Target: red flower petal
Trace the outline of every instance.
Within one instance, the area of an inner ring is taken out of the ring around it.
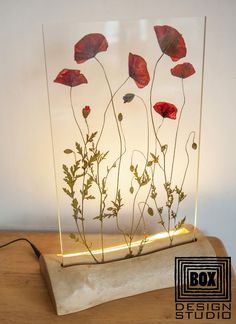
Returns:
[[[86,112],[90,112],[91,109],[90,106],[86,106],[83,108]]]
[[[83,74],[80,73],[80,70],[64,69],[56,76],[58,77],[53,81],[59,83],[72,87],[77,86],[84,83],[88,83],[87,79],[86,78]]]
[[[106,39],[102,34],[96,33],[92,33],[85,36],[78,42],[77,43],[74,48],[74,58],[77,63],[82,63],[96,56],[97,53],[104,51],[106,51],[108,47],[108,44]]]
[[[165,26],[154,26],[154,28],[159,45],[163,53],[164,53],[169,56],[170,56],[173,61],[177,61],[182,58],[186,56],[186,52],[187,52],[184,40],[182,36],[175,28],[169,26],[163,25]]]
[[[195,72],[195,70],[192,64],[190,63],[182,63],[177,65],[173,68],[171,69],[171,73],[172,75],[183,79],[188,77],[194,74]]]
[[[161,115],[164,118],[176,119],[176,116],[177,110],[176,106],[170,103],[166,102],[157,102],[153,107],[155,111]]]
[[[129,76],[134,79],[135,82],[138,87],[141,88],[145,87],[149,82],[150,81],[150,77],[147,68],[147,64],[144,58],[141,57],[141,56],[130,53],[129,54],[129,63],[128,61],[129,69]]]

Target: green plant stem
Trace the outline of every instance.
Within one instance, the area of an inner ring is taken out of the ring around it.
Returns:
[[[153,116],[153,112],[152,95],[155,78],[157,66],[164,54],[163,52],[162,54],[156,62],[154,69],[153,74],[150,91],[150,111],[152,124],[155,136],[158,143],[161,149],[162,149],[162,146],[160,141],[157,135],[156,128],[155,130],[155,125]],[[162,151],[163,159],[163,172],[164,174],[165,184],[167,184],[166,164],[166,152],[164,151]],[[172,208],[168,207],[168,234],[170,230],[171,209]],[[169,197],[167,191],[167,189],[166,191],[167,197],[167,202]],[[172,245],[172,240],[170,240],[170,245]]]
[[[178,137],[179,131],[181,120],[182,115],[184,107],[186,102],[186,98],[184,88],[184,83],[183,78],[181,78],[181,82],[183,98],[183,103],[180,112],[177,125],[175,137],[174,146],[173,156],[171,169],[170,180],[169,182],[172,183],[172,180],[174,167],[176,152]]]
[[[101,262],[103,263],[105,258],[104,253],[104,231],[103,224],[103,220],[102,218],[100,224],[101,240],[102,255],[102,259]]]
[[[120,226],[118,216],[114,217],[116,218],[116,225],[119,232],[123,235],[125,242],[128,248],[128,242],[126,237],[127,235],[124,231]],[[124,149],[122,153],[122,157],[126,152],[127,148],[126,145],[126,141],[122,125],[122,122],[120,122],[120,128],[123,139],[124,147]],[[107,174],[105,178],[105,184],[106,186],[106,182],[109,174],[112,168],[112,166],[109,170],[108,168]],[[118,157],[113,164],[113,165],[117,163],[116,162],[120,159]],[[104,209],[105,207],[105,201],[104,203]]]
[[[72,111],[73,117],[78,128],[84,144],[85,144],[85,140],[80,126],[77,120],[74,109],[72,98],[72,87],[70,87],[70,93],[69,91],[70,97],[70,102]]]
[[[189,135],[185,144],[185,150],[187,157],[187,163],[185,169],[183,178],[180,189],[182,191],[186,177],[190,161],[190,159],[188,149],[188,144],[191,137],[193,134],[193,143],[194,141],[195,135],[195,131],[191,131],[189,134]],[[180,200],[178,200],[178,201],[175,213],[176,215],[176,216],[174,220],[174,229],[176,225],[176,220],[179,209],[180,204]]]
[[[162,223],[162,225],[165,231],[168,233],[169,237],[170,237],[168,230],[165,225],[165,223],[162,215],[160,211],[159,210],[159,209],[156,198],[154,198],[154,203],[161,221]],[[155,171],[156,165],[154,164],[152,171],[152,185],[154,185],[154,181]],[[164,122],[164,118],[163,118],[161,123],[158,128],[157,132],[159,131],[162,126]],[[157,146],[155,141],[155,156],[157,153]]]
[[[150,107],[150,112],[151,120],[155,137],[160,147],[160,149],[162,149],[162,145],[158,136],[155,126],[153,114],[153,109],[152,96],[153,88],[155,80],[157,66],[160,61],[164,55],[164,53],[162,53],[162,54],[158,59],[154,67],[152,81],[151,80],[150,95],[149,99]],[[166,164],[165,160],[165,156],[164,152],[162,152],[163,156],[163,162],[164,164],[163,169],[165,181],[165,183],[167,183],[166,168],[165,169]]]
[[[113,95],[111,87],[107,74],[103,65],[97,58],[98,57],[94,57],[94,58],[98,63],[102,69],[103,72],[109,89],[111,100],[112,107],[115,120],[117,128],[120,146],[119,150],[119,161],[117,175],[116,187],[115,200],[116,201],[119,189],[120,172],[121,168],[122,152],[122,138],[118,120],[116,113],[113,97]]]
[[[141,97],[137,95],[135,96],[140,99],[143,104],[145,108],[146,117],[147,133],[147,144],[146,159],[146,163],[145,168],[146,168],[149,155],[150,145],[150,133],[149,122],[148,109],[145,102],[142,97]]]
[[[98,263],[98,261],[93,254],[87,243],[85,233],[84,223],[83,206],[83,201],[84,199],[82,197],[82,219],[81,223],[82,229],[82,234],[81,232],[78,223],[78,222],[76,219],[75,221],[78,233],[82,241],[85,246],[96,263]],[[72,99],[72,87],[70,87],[70,91],[69,93],[70,99],[70,103],[74,120],[78,128],[83,142],[85,147],[85,150],[83,151],[86,151],[86,143],[80,126],[76,117]],[[85,175],[83,175],[83,187],[84,185],[84,181]]]
[[[186,176],[188,169],[190,160],[188,150],[188,143],[190,139],[191,135],[193,135],[193,140],[194,142],[195,135],[195,131],[191,131],[186,142],[185,146],[185,150],[187,157],[187,163],[184,174],[180,189],[182,190],[182,188],[183,188],[186,177]]]
[[[98,162],[97,163],[97,184],[99,189],[100,195],[100,227],[101,243],[102,257],[102,261],[103,263],[105,258],[104,251],[104,233],[103,214],[104,210],[103,209],[103,205],[105,202],[103,200],[103,195],[100,183],[100,166]]]
[[[113,95],[112,91],[108,77],[104,67],[102,63],[95,57],[95,59],[98,63],[102,69],[108,86],[110,94],[110,100],[105,111],[104,116],[103,123],[100,135],[98,141],[96,145],[96,148],[101,138],[103,131],[104,131],[106,114],[108,110],[110,104],[112,104],[112,108],[118,132],[119,141],[120,145],[120,151],[119,156],[115,163],[119,160],[118,168],[116,186],[115,201],[116,201],[118,193],[119,187],[119,183],[121,166],[122,156],[123,156],[122,149],[123,148],[122,141],[122,136],[115,108],[114,101],[113,99],[115,94],[122,88],[124,84],[128,81],[129,77],[124,81],[114,94]],[[123,233],[125,239],[126,239],[125,235],[122,229],[120,228],[118,220],[118,214],[116,217],[117,228]]]
[[[147,147],[146,156],[143,155],[145,159],[145,164],[143,172],[141,178],[144,174],[144,171],[145,173],[147,167],[149,154],[150,148],[150,135],[149,122],[148,109],[145,102],[141,96],[135,95],[142,103],[145,109],[146,118],[147,134]],[[131,245],[135,234],[138,229],[137,227],[136,230],[133,235],[134,226],[135,214],[135,210],[136,200],[138,195],[141,188],[141,186],[140,184],[134,197],[133,204],[132,213],[131,228],[129,238],[130,236],[130,248],[131,250]],[[133,152],[132,154],[132,159],[133,157]],[[130,253],[132,252],[130,249]],[[142,215],[143,217],[143,212]],[[142,152],[141,153],[142,155]]]
[[[150,92],[149,100],[150,106],[150,113],[153,129],[155,136],[156,139],[161,149],[162,146],[157,134],[155,127],[154,119],[153,117],[153,113],[152,109],[153,109],[152,99],[152,95],[153,89],[155,78],[157,66],[160,61],[162,58],[164,54],[163,52],[162,54],[158,59],[155,64],[154,68],[153,75],[151,83]]]
[[[83,236],[85,241],[86,241],[85,231],[84,220],[84,195],[82,195],[81,208],[81,212],[82,220],[81,218],[82,232]],[[84,192],[85,176],[85,169],[84,171],[82,183],[82,189]]]
[[[96,144],[96,149],[101,139],[105,126],[106,119],[106,115],[110,106],[111,103],[115,96],[119,91],[125,84],[129,79],[131,77],[128,77],[117,89],[112,96],[107,105],[103,116],[103,121],[100,133],[98,140]]]
[[[147,232],[147,228],[145,218],[143,216],[144,211],[145,207],[145,206],[149,207],[148,203],[146,201],[142,202],[139,202],[138,205],[139,211],[141,215],[139,219],[139,221],[134,231],[134,237],[138,229],[139,225],[139,224],[141,221],[142,219],[143,223],[144,229],[144,234],[145,236]],[[145,205],[141,210],[140,206],[141,204]]]
[[[82,242],[87,249],[91,256],[94,260],[96,263],[100,263],[99,262],[92,252],[89,246],[88,245],[86,240],[84,240],[81,234],[78,222],[77,223],[77,219],[76,222],[77,230],[81,238]]]
[[[78,223],[78,219],[76,218],[74,218],[75,220],[77,231],[81,240],[81,242],[87,249],[91,256],[97,264],[98,262],[98,261],[93,254],[87,243],[85,234],[83,221],[82,219],[81,223],[82,227],[82,234]],[[75,197],[74,186],[74,183],[72,189],[71,187],[72,197],[72,201]],[[75,152],[73,152],[74,154],[75,164],[76,162],[76,156]],[[83,211],[81,214],[82,218],[83,219]]]
[[[88,123],[87,118],[85,118],[84,117],[85,121],[87,129],[88,137],[90,133],[90,132]]]
[[[120,128],[123,139],[124,147],[124,151],[122,153],[122,157],[126,152],[127,148],[126,145],[126,141],[122,125],[122,122],[120,122]],[[122,233],[126,243],[127,245],[126,234],[121,228],[119,224],[119,220],[117,215],[116,218],[117,229]]]

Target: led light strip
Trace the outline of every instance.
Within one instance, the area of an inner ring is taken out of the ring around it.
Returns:
[[[145,245],[153,242],[160,239],[168,238],[170,234],[170,236],[176,236],[181,234],[185,234],[189,233],[189,230],[185,228],[182,228],[176,231],[170,231],[169,234],[167,232],[163,232],[147,237],[146,240]],[[125,244],[121,244],[123,245],[119,245],[105,248],[103,253],[109,253],[122,250],[127,249],[127,245]],[[84,256],[89,255],[91,254],[87,251],[84,252],[64,254],[63,253],[63,257],[67,258],[69,257]],[[142,240],[137,240],[131,244],[131,247],[137,247],[141,244]],[[95,255],[102,254],[102,249],[99,249],[95,250],[90,251]],[[62,254],[58,254],[58,256],[62,256]]]

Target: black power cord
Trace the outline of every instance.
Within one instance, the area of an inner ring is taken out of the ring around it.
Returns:
[[[7,246],[13,243],[20,241],[25,241],[29,243],[35,254],[38,259],[41,255],[41,253],[37,247],[31,242],[26,238],[19,238],[17,239],[16,239],[5,244],[1,245],[0,244],[0,248],[6,247]]]

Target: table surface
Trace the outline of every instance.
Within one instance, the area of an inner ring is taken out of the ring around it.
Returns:
[[[7,324],[16,323],[22,324],[35,323],[33,324],[52,323],[103,324],[165,324],[183,323],[196,324],[197,320],[175,320],[175,303],[174,288],[162,289],[110,302],[77,313],[61,316],[56,315],[53,307],[44,281],[40,273],[39,264],[29,245],[25,242],[18,242],[1,249],[0,250],[0,324]],[[56,253],[58,245],[58,234],[45,232],[0,232],[0,245],[16,238],[22,237],[26,237],[36,245],[42,253]],[[228,323],[232,323],[236,324],[236,287],[235,279],[232,280],[232,320],[216,320],[217,324]],[[217,238],[209,237],[210,241],[216,251],[217,256],[226,256],[227,254],[221,241]],[[201,324],[207,324],[213,321],[207,320],[201,320]]]

